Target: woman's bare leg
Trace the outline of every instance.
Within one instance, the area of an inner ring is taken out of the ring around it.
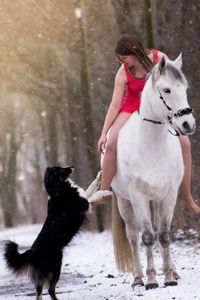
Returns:
[[[194,212],[198,213],[200,212],[200,208],[195,202],[191,194],[191,185],[190,187],[191,181],[191,168],[192,162],[191,151],[191,147],[189,137],[185,136],[180,136],[179,138],[182,150],[184,165],[185,169],[184,170],[184,174],[180,189],[180,196],[181,200],[184,200],[189,209],[190,209]]]
[[[100,190],[109,190],[113,178],[116,172],[116,168],[117,168],[116,164],[117,150],[117,145],[118,135],[120,130],[127,121],[129,118],[131,114],[129,113],[123,112],[118,115],[118,116],[113,125],[110,131],[108,140],[103,161],[101,179]],[[90,203],[94,204],[106,204],[106,200],[104,199],[99,199]]]

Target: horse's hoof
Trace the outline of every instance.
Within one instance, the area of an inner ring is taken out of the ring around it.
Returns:
[[[151,289],[155,289],[159,287],[158,283],[149,283],[145,285],[145,289],[147,290]]]
[[[178,285],[177,281],[173,280],[174,281],[170,281],[164,282],[165,287],[166,286],[174,286]]]
[[[144,286],[144,281],[143,283],[142,279],[138,278],[135,278],[133,283],[132,286],[133,290],[136,286]]]

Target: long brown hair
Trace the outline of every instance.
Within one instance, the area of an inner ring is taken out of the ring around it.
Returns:
[[[146,51],[143,46],[139,39],[134,35],[128,34],[123,34],[116,44],[115,51],[116,56],[119,58],[119,55],[125,56],[130,55],[136,55],[136,56],[139,61],[143,66],[148,73],[152,68],[154,65],[152,61],[149,58]]]

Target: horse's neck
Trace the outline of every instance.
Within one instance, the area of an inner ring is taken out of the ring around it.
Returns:
[[[144,91],[142,98],[140,109],[140,116],[138,125],[139,135],[138,139],[139,147],[148,149],[148,147],[154,148],[156,149],[167,142],[168,126],[163,124],[156,124],[150,121],[142,120],[145,118],[154,121],[167,121],[162,119],[162,111],[161,114],[155,113],[153,109],[152,110],[152,106],[153,104],[155,108],[156,102],[154,101],[161,101],[156,93],[156,91],[152,92],[152,89],[148,91],[148,86]],[[166,109],[163,105],[163,109],[165,110]],[[147,84],[149,84],[148,81]]]
[[[138,144],[140,148],[145,148],[148,152],[149,147],[158,149],[156,148],[160,147],[166,143],[166,140],[168,132],[166,126],[166,125],[155,124],[151,122],[145,121],[141,118],[140,119],[138,125],[138,130],[139,134],[138,139]]]
[[[140,109],[140,114],[142,118],[146,118],[154,120],[158,119],[158,117],[156,113],[155,112],[155,107],[157,107],[159,103],[157,102],[160,101],[161,101],[158,96],[159,96],[157,90],[154,88],[153,88],[151,80],[148,80],[145,85],[145,87],[142,93]],[[154,105],[154,109],[153,111],[153,107]]]

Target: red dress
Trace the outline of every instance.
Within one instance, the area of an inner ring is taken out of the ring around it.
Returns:
[[[141,93],[144,87],[146,81],[146,77],[144,78],[138,78],[131,74],[126,64],[123,64],[127,79],[126,88],[125,95],[124,93],[122,104],[119,112],[127,112],[132,113],[138,110],[140,105],[140,103]],[[157,50],[152,49],[153,55],[153,61],[155,64],[158,63],[158,55],[159,51]]]

